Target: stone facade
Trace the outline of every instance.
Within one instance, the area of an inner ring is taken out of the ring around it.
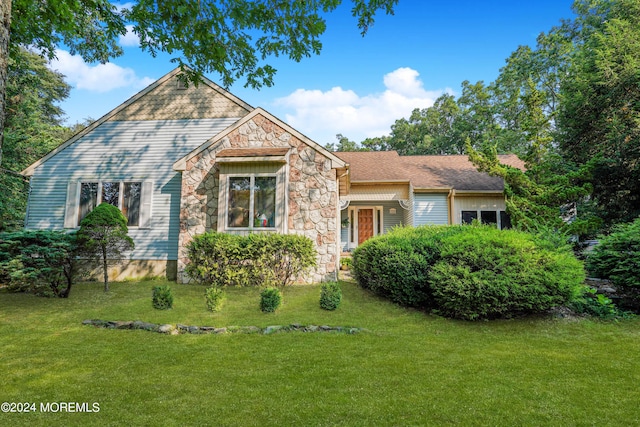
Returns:
[[[281,232],[301,234],[310,238],[316,244],[318,265],[309,278],[302,279],[316,282],[336,279],[339,252],[338,193],[336,170],[332,168],[332,162],[319,151],[262,114],[255,114],[205,149],[187,160],[182,176],[182,192],[180,212],[178,279],[184,281],[183,269],[187,261],[185,247],[195,235],[218,229],[218,201],[221,182],[220,177],[220,164],[216,162],[216,153],[228,148],[267,148],[271,147],[288,148],[284,173],[286,180],[283,193],[277,195],[277,203],[282,205],[285,218]],[[257,162],[244,167],[261,167]]]

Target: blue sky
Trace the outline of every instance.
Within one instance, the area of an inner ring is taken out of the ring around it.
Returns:
[[[534,46],[537,35],[559,24],[562,18],[572,18],[571,0],[542,0],[532,1],[510,0],[400,0],[393,17],[380,14],[366,36],[362,37],[350,12],[350,1],[327,17],[327,30],[321,39],[323,46],[321,54],[298,63],[277,57],[269,62],[278,70],[273,87],[256,90],[243,87],[243,81],[234,84],[229,90],[252,106],[262,107],[320,144],[336,141],[335,134],[340,133],[357,142],[369,137],[387,134],[395,120],[408,116],[414,108],[427,108],[441,93],[448,92],[457,95],[464,80],[491,82],[496,78],[507,57],[520,45]],[[160,55],[155,58],[139,50],[135,37],[130,36],[120,39],[126,54],[105,65],[89,64],[61,49],[51,66],[67,76],[67,80],[73,87],[69,99],[61,105],[67,115],[67,123],[75,123],[89,117],[97,119],[155,80],[175,68],[168,55]],[[207,75],[214,82],[220,81],[216,75]]]

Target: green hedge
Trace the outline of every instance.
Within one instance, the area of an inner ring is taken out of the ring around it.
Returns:
[[[313,242],[309,238],[299,235],[285,235],[274,233],[258,233],[245,236],[212,232],[197,235],[187,246],[187,255],[190,260],[184,270],[192,280],[205,285],[218,287],[234,285],[238,286],[247,285],[284,287],[316,265],[316,253]]]
[[[353,252],[353,273],[360,285],[403,305],[432,310],[444,316],[468,320],[512,317],[520,314],[542,312],[554,306],[566,304],[577,296],[584,281],[584,273],[581,262],[575,258],[569,248],[554,248],[541,238],[513,230],[503,231],[487,226],[427,226],[423,227],[397,229],[386,235],[368,240]]]
[[[587,267],[590,272],[597,277],[605,279],[609,279],[617,285],[636,287],[640,287],[640,217],[631,223],[618,225],[613,228],[613,232],[607,236],[602,236],[599,243],[587,257]]]
[[[428,281],[429,268],[439,259],[439,244],[445,237],[463,231],[460,227],[437,226],[413,228],[409,227],[394,229],[391,233],[368,240],[353,252],[352,271],[354,276],[361,286],[402,305],[417,307],[426,307],[432,303],[431,292]]]

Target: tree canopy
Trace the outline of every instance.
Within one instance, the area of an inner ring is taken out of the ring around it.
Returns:
[[[296,61],[309,56],[319,54],[322,47],[320,37],[327,27],[323,14],[334,11],[343,0],[290,1],[272,0],[238,0],[221,2],[208,0],[140,0],[118,7],[108,0],[70,1],[44,0],[35,4],[30,0],[4,0],[0,10],[4,25],[0,35],[0,100],[4,100],[8,55],[20,47],[31,46],[50,58],[54,57],[56,48],[63,45],[90,62],[104,62],[123,53],[117,41],[120,36],[126,34],[128,24],[139,37],[141,49],[153,56],[162,51],[173,56],[172,61],[181,66],[187,79],[196,84],[202,74],[212,72],[220,75],[222,83],[227,86],[242,78],[246,79],[246,85],[256,88],[273,85],[276,69],[267,63],[271,57],[284,56]],[[381,10],[390,15],[399,0],[352,0],[352,12],[363,35],[373,25],[376,12]],[[3,127],[3,107],[0,103],[0,131]],[[3,156],[0,144],[0,162]],[[11,27],[9,44],[9,22]]]
[[[61,125],[63,113],[58,104],[69,96],[70,87],[64,80],[64,76],[47,68],[45,59],[25,49],[17,48],[9,61],[6,95],[6,115],[4,131],[4,154],[0,167],[2,171],[0,175],[0,232],[21,228],[25,217],[28,189],[28,183],[19,175],[20,171],[53,149],[70,136],[71,131]]]

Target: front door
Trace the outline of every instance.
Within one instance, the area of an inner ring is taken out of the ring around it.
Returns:
[[[365,241],[370,238],[374,235],[374,209],[358,209],[358,245],[362,244]]]

